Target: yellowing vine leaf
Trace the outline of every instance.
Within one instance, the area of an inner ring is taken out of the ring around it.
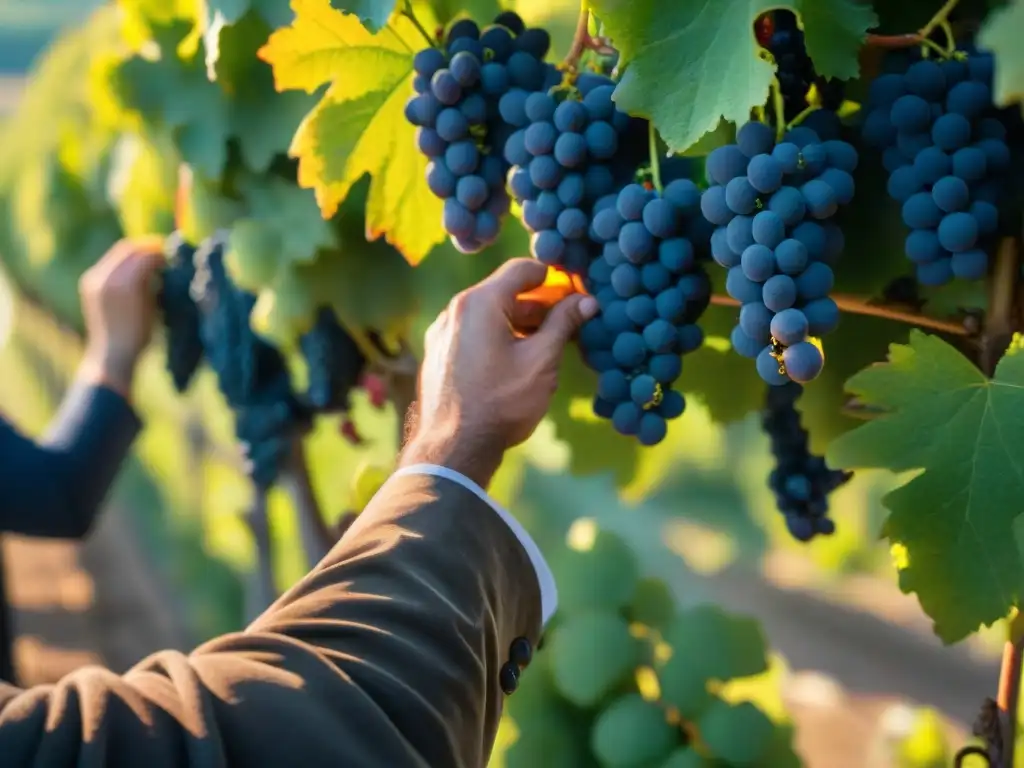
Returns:
[[[366,208],[366,237],[372,240],[382,235],[413,264],[420,262],[445,237],[440,224],[441,202],[428,189],[425,179],[426,160],[416,149],[413,129],[404,118],[404,104],[412,93],[412,59],[414,50],[424,44],[409,21],[397,17],[378,33],[367,32],[356,16],[334,10],[327,0],[293,0],[294,24],[273,34],[259,55],[273,67],[277,90],[303,89],[311,92],[326,82],[332,83],[325,96],[300,125],[289,152],[300,160],[299,185],[314,189],[323,216],[332,216],[357,182],[367,173],[372,177]]]
[[[991,380],[943,339],[914,330],[907,345],[891,345],[888,363],[873,365],[851,378],[846,387],[863,401],[887,413],[833,441],[828,452],[829,464],[841,468],[884,468],[895,472],[920,471],[914,478],[882,499],[891,513],[883,530],[893,547],[903,592],[916,592],[924,611],[934,620],[936,633],[949,644],[1006,616],[1019,603],[1024,580],[1024,563],[1015,538],[1015,525],[1024,509],[1024,350],[1019,337],[1003,357]]]
[[[877,24],[877,18],[869,6],[852,0],[717,0],[679,0],[669,3],[658,0],[588,0],[621,54],[621,62],[629,63],[614,95],[621,109],[652,120],[672,151],[683,152],[719,125],[721,117],[738,125],[747,121],[751,107],[766,103],[775,67],[760,57],[752,26],[758,15],[774,9],[789,8],[799,15],[805,29],[807,50],[821,76],[847,79],[858,75],[858,53],[866,31]]]

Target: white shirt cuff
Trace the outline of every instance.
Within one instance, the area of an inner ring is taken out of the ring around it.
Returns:
[[[554,577],[538,546],[519,522],[506,510],[494,501],[477,483],[461,474],[445,467],[429,464],[417,464],[397,470],[393,476],[400,476],[420,474],[443,478],[460,485],[474,494],[492,508],[511,530],[523,547],[533,567],[538,580],[541,598],[542,622],[545,627],[557,608],[558,596]]]

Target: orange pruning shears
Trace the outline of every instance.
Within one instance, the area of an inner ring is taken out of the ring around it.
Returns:
[[[553,267],[549,267],[544,283],[539,287],[518,296],[520,301],[533,301],[550,307],[574,293],[587,293],[581,278]]]

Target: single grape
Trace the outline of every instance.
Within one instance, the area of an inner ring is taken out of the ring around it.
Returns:
[[[781,344],[788,347],[800,343],[806,339],[809,331],[809,321],[801,310],[794,308],[789,308],[778,313],[772,318],[770,328],[771,335]]]
[[[787,374],[794,382],[805,383],[811,381],[821,373],[824,363],[820,350],[812,343],[804,341],[784,349],[783,360]]]
[[[758,301],[742,305],[739,315],[738,325],[746,336],[762,345],[768,344],[771,334],[771,325],[774,314],[762,302]]]
[[[634,378],[630,384],[630,396],[633,402],[643,407],[653,403],[659,387],[653,377],[647,374],[643,374]]]
[[[647,446],[652,446],[661,442],[665,437],[667,433],[667,426],[665,418],[657,412],[648,411],[642,415],[637,432],[638,439],[641,444]]]
[[[744,276],[753,282],[762,283],[769,279],[774,273],[774,256],[771,249],[761,244],[755,244],[745,249],[741,257],[741,266]]]
[[[796,301],[798,293],[796,284],[792,278],[786,275],[774,275],[765,282],[762,291],[762,297],[766,306],[773,312],[780,312],[793,306]]]
[[[784,240],[786,227],[781,217],[773,211],[760,211],[753,219],[752,226],[752,236],[757,243],[771,249],[776,247]]]
[[[780,372],[780,365],[778,361],[771,356],[771,347],[764,347],[759,350],[756,356],[755,366],[758,374],[767,384],[774,386],[780,386],[790,381],[785,372]]]

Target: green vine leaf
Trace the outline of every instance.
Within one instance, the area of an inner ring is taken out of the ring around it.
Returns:
[[[997,104],[1006,105],[1018,103],[1024,111],[1024,56],[1020,44],[1020,32],[1024,27],[1024,0],[1011,0],[1009,5],[991,12],[978,36],[979,47],[990,50],[996,56],[998,63],[995,73],[994,96]]]
[[[858,52],[865,34],[878,21],[869,6],[849,0],[795,0],[784,4],[767,0],[722,0],[713,4],[702,0],[589,0],[628,66],[615,92],[615,101],[627,112],[652,119],[672,152],[683,152],[719,125],[721,118],[740,125],[747,121],[751,107],[766,103],[775,67],[758,56],[759,47],[753,34],[753,22],[762,12],[785,7],[799,14],[805,27],[807,48],[819,75],[850,80],[858,75]]]
[[[221,32],[226,28],[238,22],[249,10],[249,0],[200,0],[198,11],[198,23],[205,50],[205,60],[208,72],[211,78],[215,77],[215,70],[221,54],[220,45]]]
[[[1024,578],[1024,563],[1015,543],[1014,525],[1024,507],[1019,488],[1024,481],[1024,380],[1024,346],[1018,336],[989,381],[967,358],[940,338],[914,330],[907,345],[891,345],[888,363],[873,365],[851,378],[846,387],[864,401],[888,412],[834,441],[828,453],[829,464],[841,468],[883,468],[894,472],[919,471],[918,475],[882,499],[890,514],[883,533],[891,542],[903,592],[916,592],[924,611],[933,619],[936,633],[947,643],[957,642],[980,627],[1002,619],[1018,602]]]
[[[227,142],[231,134],[231,119],[227,102],[217,84],[208,79],[203,63],[198,56],[186,62],[170,53],[158,60],[150,61],[138,56],[129,57],[111,73],[113,87],[119,101],[126,107],[135,111],[146,121],[164,125],[173,130],[174,141],[183,160],[207,178],[219,178],[227,160]]]
[[[355,16],[370,32],[378,32],[386,26],[396,6],[396,0],[331,0],[330,6],[343,13]]]
[[[364,174],[372,177],[366,209],[366,237],[373,240],[383,235],[412,264],[418,264],[444,237],[441,221],[442,201],[430,192],[425,179],[426,159],[416,148],[413,128],[404,118],[404,106],[412,90],[412,51],[423,43],[410,22],[399,16],[385,29],[375,34],[368,32],[354,16],[332,9],[326,0],[294,0],[294,24],[273,34],[259,55],[273,67],[277,90],[300,89],[311,92],[327,82],[333,82],[323,99],[304,120],[294,138],[290,152],[299,159],[299,184],[314,189],[322,214],[330,218]]]

